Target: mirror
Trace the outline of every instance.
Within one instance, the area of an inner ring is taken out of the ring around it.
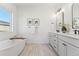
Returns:
[[[61,29],[64,24],[64,12],[59,13],[56,17],[56,28],[57,32],[61,31]]]
[[[72,28],[75,29],[79,29],[79,4],[77,3],[76,3],[72,5]]]
[[[11,14],[5,7],[1,6],[0,7],[0,31],[9,31],[10,30],[10,26]]]

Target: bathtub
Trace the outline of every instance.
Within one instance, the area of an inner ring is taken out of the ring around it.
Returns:
[[[25,41],[21,39],[16,39],[14,40],[8,40],[0,41],[0,56],[16,56],[20,55],[20,54],[24,48],[25,46]]]

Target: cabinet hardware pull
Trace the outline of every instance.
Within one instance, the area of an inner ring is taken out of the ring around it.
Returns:
[[[56,48],[55,45],[54,47]]]
[[[68,46],[64,43],[61,43],[65,46]]]

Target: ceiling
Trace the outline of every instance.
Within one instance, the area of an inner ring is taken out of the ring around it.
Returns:
[[[14,4],[18,7],[40,7],[38,6],[45,7],[53,7],[51,8],[55,7],[54,8],[58,7],[62,7],[66,4],[68,3],[16,3]]]
[[[69,3],[15,3],[14,6],[15,4],[17,8],[32,8],[37,7],[41,7],[53,10],[53,12],[57,12],[57,10],[63,7],[67,4]]]

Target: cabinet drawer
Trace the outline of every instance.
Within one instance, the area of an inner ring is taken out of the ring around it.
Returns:
[[[57,37],[57,35],[56,34],[52,34],[53,37]]]
[[[62,35],[58,35],[58,39],[63,40],[67,42],[71,42],[72,40],[68,37]]]
[[[58,34],[58,39],[60,39],[66,42],[71,44],[72,45],[77,46],[75,47],[79,47],[79,39],[74,38],[65,36],[59,35]]]
[[[79,47],[79,39],[72,38],[71,43],[77,47]]]
[[[57,43],[57,38],[53,38],[53,41],[56,45]]]

